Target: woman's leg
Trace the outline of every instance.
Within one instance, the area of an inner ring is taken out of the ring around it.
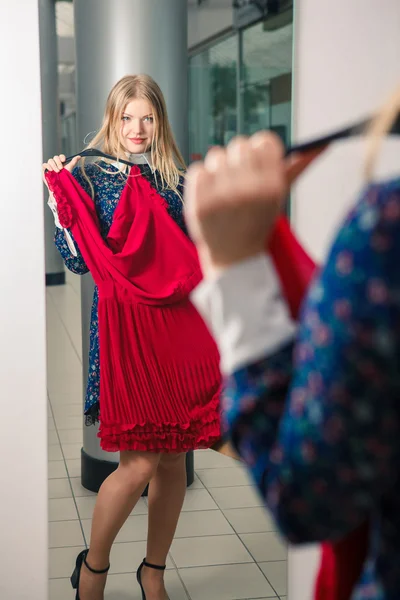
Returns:
[[[187,481],[185,463],[186,454],[162,454],[156,473],[150,483],[148,500],[149,504],[149,521],[147,551],[146,560],[150,563],[161,566],[165,565],[168,553],[173,539],[185,496]],[[146,592],[147,600],[165,600],[167,596],[164,587],[163,572],[148,568],[144,568],[142,578],[143,586]]]
[[[148,483],[156,473],[160,458],[159,454],[132,452],[121,452],[120,462],[116,471],[108,477],[100,488],[93,516],[90,546],[87,561],[92,568],[98,570],[106,568],[109,563],[111,548],[115,538],[136,504]],[[79,589],[81,600],[103,600],[104,589],[106,580],[106,575],[93,574],[83,567],[81,575],[81,581]]]

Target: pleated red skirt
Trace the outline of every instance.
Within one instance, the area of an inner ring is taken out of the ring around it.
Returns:
[[[162,308],[129,302],[122,291],[111,285],[99,290],[100,380],[100,399],[101,413],[99,435],[103,449],[109,451],[131,450],[161,452],[179,452],[210,447],[220,436],[220,418],[219,411],[220,389],[219,356],[215,345],[197,312],[189,300],[185,300],[175,306]],[[102,348],[106,348],[106,359],[102,361]],[[121,355],[129,357],[129,363],[121,359]],[[110,321],[114,324],[112,328],[106,326]]]

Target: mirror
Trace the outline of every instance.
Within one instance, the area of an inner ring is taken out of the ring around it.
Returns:
[[[72,598],[70,578],[78,554],[88,546],[98,488],[107,475],[115,473],[119,454],[101,451],[98,438],[98,424],[87,426],[82,411],[98,392],[97,316],[91,321],[94,288],[92,279],[78,258],[71,255],[65,243],[58,243],[71,270],[65,269],[53,245],[54,223],[51,212],[46,210],[46,254],[48,258],[47,319],[49,417],[49,506],[50,600]],[[215,452],[210,449],[197,450],[186,459],[186,472],[192,483],[188,486],[173,543],[166,562],[165,583],[170,597],[178,600],[274,598],[284,600],[287,593],[287,551],[246,470],[226,447]],[[189,52],[189,143],[191,160],[203,156],[209,146],[220,141],[225,143],[239,131],[250,133],[262,127],[272,127],[288,141],[290,134],[292,35],[291,18],[275,30],[262,21],[226,37],[224,27],[211,43]],[[43,128],[48,134],[48,156],[54,155],[56,146],[67,156],[79,151],[94,137],[101,126],[106,94],[119,77],[107,67],[107,56],[95,38],[106,37],[118,26],[118,42],[109,52],[122,48],[124,57],[135,57],[131,31],[123,32],[135,2],[112,0],[100,4],[90,0],[77,0],[73,2],[55,2],[55,14],[58,86],[58,97],[50,88],[51,74],[44,69],[47,106],[56,100],[58,115],[52,117],[50,109],[43,112]],[[118,534],[111,552],[106,599],[125,600],[142,597],[136,580],[136,572],[146,552],[148,528],[149,497],[140,495]],[[165,92],[172,125],[178,139],[184,139],[186,121],[173,105],[174,93],[161,73],[158,82]],[[49,58],[52,2],[44,2],[42,8],[42,49],[44,60]],[[179,33],[166,31],[188,17],[186,2],[179,2],[183,15],[175,14],[173,25],[163,0],[157,6],[166,18],[164,36],[178,44]],[[119,59],[125,72],[150,70],[151,52],[148,46],[148,56],[143,61]],[[180,64],[171,68],[176,76],[186,59],[171,51],[171,57]],[[145,31],[151,21],[145,11],[134,13],[144,19],[138,30]],[[199,8],[205,19],[212,20],[212,13],[204,6]],[[199,14],[189,9],[189,28]],[[124,21],[114,18],[114,11],[126,11]],[[78,64],[75,44],[84,64]],[[162,510],[168,510],[168,498],[164,499]],[[153,527],[162,527],[161,520],[154,520]],[[156,5],[155,0],[146,0],[146,4]],[[83,96],[90,89],[90,101]],[[219,85],[227,79],[229,87]],[[90,388],[86,391],[89,372]],[[58,119],[59,131],[54,126]]]

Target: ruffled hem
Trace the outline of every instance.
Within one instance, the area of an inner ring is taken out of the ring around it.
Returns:
[[[186,452],[192,450],[210,448],[221,436],[221,421],[219,411],[219,393],[217,393],[207,405],[202,407],[196,407],[191,416],[191,421],[186,423],[171,422],[167,423],[150,423],[120,424],[106,425],[100,421],[100,426],[98,436],[101,440],[100,444],[102,449],[108,452],[129,451],[156,452]]]
[[[206,449],[211,447],[220,437],[220,423],[218,417],[210,423],[201,427],[197,430],[190,426],[185,430],[174,429],[162,424],[158,429],[140,430],[137,425],[125,426],[118,432],[116,427],[113,432],[109,432],[108,429],[101,426],[98,436],[101,440],[100,444],[102,449],[107,452],[130,451],[175,453],[184,452],[197,449]]]

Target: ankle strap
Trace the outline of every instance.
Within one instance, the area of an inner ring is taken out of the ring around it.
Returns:
[[[86,559],[87,555],[87,553],[84,557],[84,562],[85,566],[91,573],[96,574],[104,574],[108,572],[110,568],[110,565],[108,565],[108,567],[104,569],[100,570],[93,569],[88,563]]]
[[[147,562],[145,558],[143,561],[143,565],[146,567],[158,570],[162,570],[163,571],[166,569],[166,565],[163,566],[157,565],[152,564]]]

